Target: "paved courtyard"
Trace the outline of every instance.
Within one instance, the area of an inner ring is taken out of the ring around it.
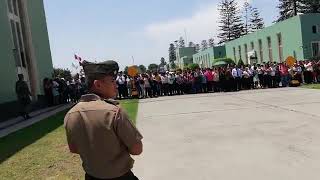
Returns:
[[[163,97],[156,99],[140,100],[137,124],[144,137],[144,154],[136,159],[134,171],[142,180],[234,180],[296,180],[309,179],[320,179],[320,90],[315,90],[292,88],[274,89],[246,91],[234,93],[224,93]]]

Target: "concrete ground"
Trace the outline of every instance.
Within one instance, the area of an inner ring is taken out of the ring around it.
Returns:
[[[234,180],[299,180],[306,179],[311,180],[320,178],[320,90],[315,90],[291,88],[275,89],[244,91],[233,93],[226,93],[191,95],[158,98],[141,100],[139,104],[138,121],[138,127],[144,136],[144,154],[136,158],[134,172],[142,180]]]

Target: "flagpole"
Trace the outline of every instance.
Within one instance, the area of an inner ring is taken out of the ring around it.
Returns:
[[[135,62],[134,57],[134,56],[132,56],[132,63],[134,66],[134,60]]]
[[[186,39],[185,43],[188,43],[187,35],[186,28],[184,28],[185,38]]]

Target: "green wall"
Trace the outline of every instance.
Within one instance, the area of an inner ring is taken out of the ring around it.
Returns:
[[[176,65],[180,68],[183,68],[189,64],[193,63],[193,56],[196,52],[194,47],[183,47],[185,48],[180,48],[176,50],[176,52],[177,60],[175,61]]]
[[[239,51],[239,46],[241,46],[241,53],[242,59],[246,64],[245,57],[245,43],[248,47],[248,53],[251,49],[251,42],[255,43],[254,44],[254,49],[258,58],[258,63],[262,63],[261,62],[259,47],[258,41],[260,38],[262,42],[263,56],[263,62],[270,61],[267,37],[271,37],[272,57],[273,61],[280,62],[277,35],[280,32],[282,37],[283,51],[283,61],[289,56],[294,56],[295,53],[298,59],[303,59],[304,55],[302,49],[302,34],[301,29],[300,16],[296,16],[289,19],[258,31],[247,35],[240,38],[232,41],[225,44],[226,48],[227,57],[232,59],[238,62],[240,58]],[[237,48],[236,49],[236,59],[234,59],[234,54],[233,47]]]
[[[308,14],[300,16],[301,20],[302,37],[303,41],[303,48],[301,46],[301,50],[303,49],[304,51],[304,57],[305,59],[309,59],[312,58],[312,52],[311,43],[314,41],[320,41],[320,14]],[[318,28],[318,31],[315,35],[312,31],[312,26],[314,26],[315,24]]]
[[[8,17],[7,14],[7,1],[3,0],[0,0],[0,80],[1,84],[0,93],[0,103],[5,102],[12,101],[16,100],[15,89],[15,83],[17,79],[16,75],[17,73],[15,61],[13,55],[13,42],[11,38],[11,30]]]
[[[31,27],[32,38],[32,42],[35,50],[35,54],[37,62],[38,76],[38,94],[43,94],[42,82],[45,77],[51,78],[52,77],[53,67],[50,48],[48,33],[44,8],[43,0],[31,0],[33,1],[28,1],[27,5]]]
[[[180,56],[180,57],[189,56],[187,57],[192,57],[196,52],[195,53],[195,48],[191,47],[188,47],[184,48],[180,48],[178,49]]]
[[[207,68],[212,66],[212,61],[215,59],[226,57],[226,51],[225,46],[217,46],[215,47],[211,47],[199,52],[198,53],[193,55],[193,63],[198,63],[196,64],[202,65],[200,64],[201,60],[203,62],[202,66],[203,68]]]
[[[214,59],[216,59],[226,57],[226,47],[224,46],[215,46],[214,49]]]
[[[215,48],[211,47],[209,48],[208,48],[193,55],[193,63],[199,64],[201,68],[207,67],[205,68],[210,67],[211,67],[212,63],[212,59],[214,59],[214,49]]]
[[[29,17],[32,37],[32,43],[33,43],[36,60],[38,75],[37,82],[38,80],[38,85],[36,88],[36,95],[42,95],[43,93],[42,82],[45,77],[51,77],[53,70],[48,34],[46,23],[46,19],[44,9],[43,0],[28,0],[26,5]],[[9,19],[7,14],[8,10],[7,1],[5,0],[0,0],[0,80],[1,84],[0,91],[0,104],[4,104],[10,102],[16,101],[15,87],[15,83],[17,79],[17,70],[13,54],[13,41],[11,35],[11,29]],[[25,42],[26,47],[28,42]]]

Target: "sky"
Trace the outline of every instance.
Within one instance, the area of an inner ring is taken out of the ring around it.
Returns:
[[[168,61],[168,52],[169,44],[183,36],[186,40],[186,46],[189,41],[200,44],[202,40],[213,37],[217,43],[219,13],[217,9],[220,0],[139,0],[137,1],[127,0],[44,0],[50,44],[53,62],[54,67],[64,68],[68,68],[74,72],[78,70],[72,67],[72,63],[77,64],[74,58],[74,53],[86,60],[94,62],[99,62],[107,60],[116,60],[122,69],[126,66],[143,64],[147,67],[150,63],[155,63],[159,64],[162,56]],[[258,8],[267,26],[271,25],[278,15],[277,6],[278,0],[248,0],[253,6]],[[237,0],[240,7],[246,0]]]

